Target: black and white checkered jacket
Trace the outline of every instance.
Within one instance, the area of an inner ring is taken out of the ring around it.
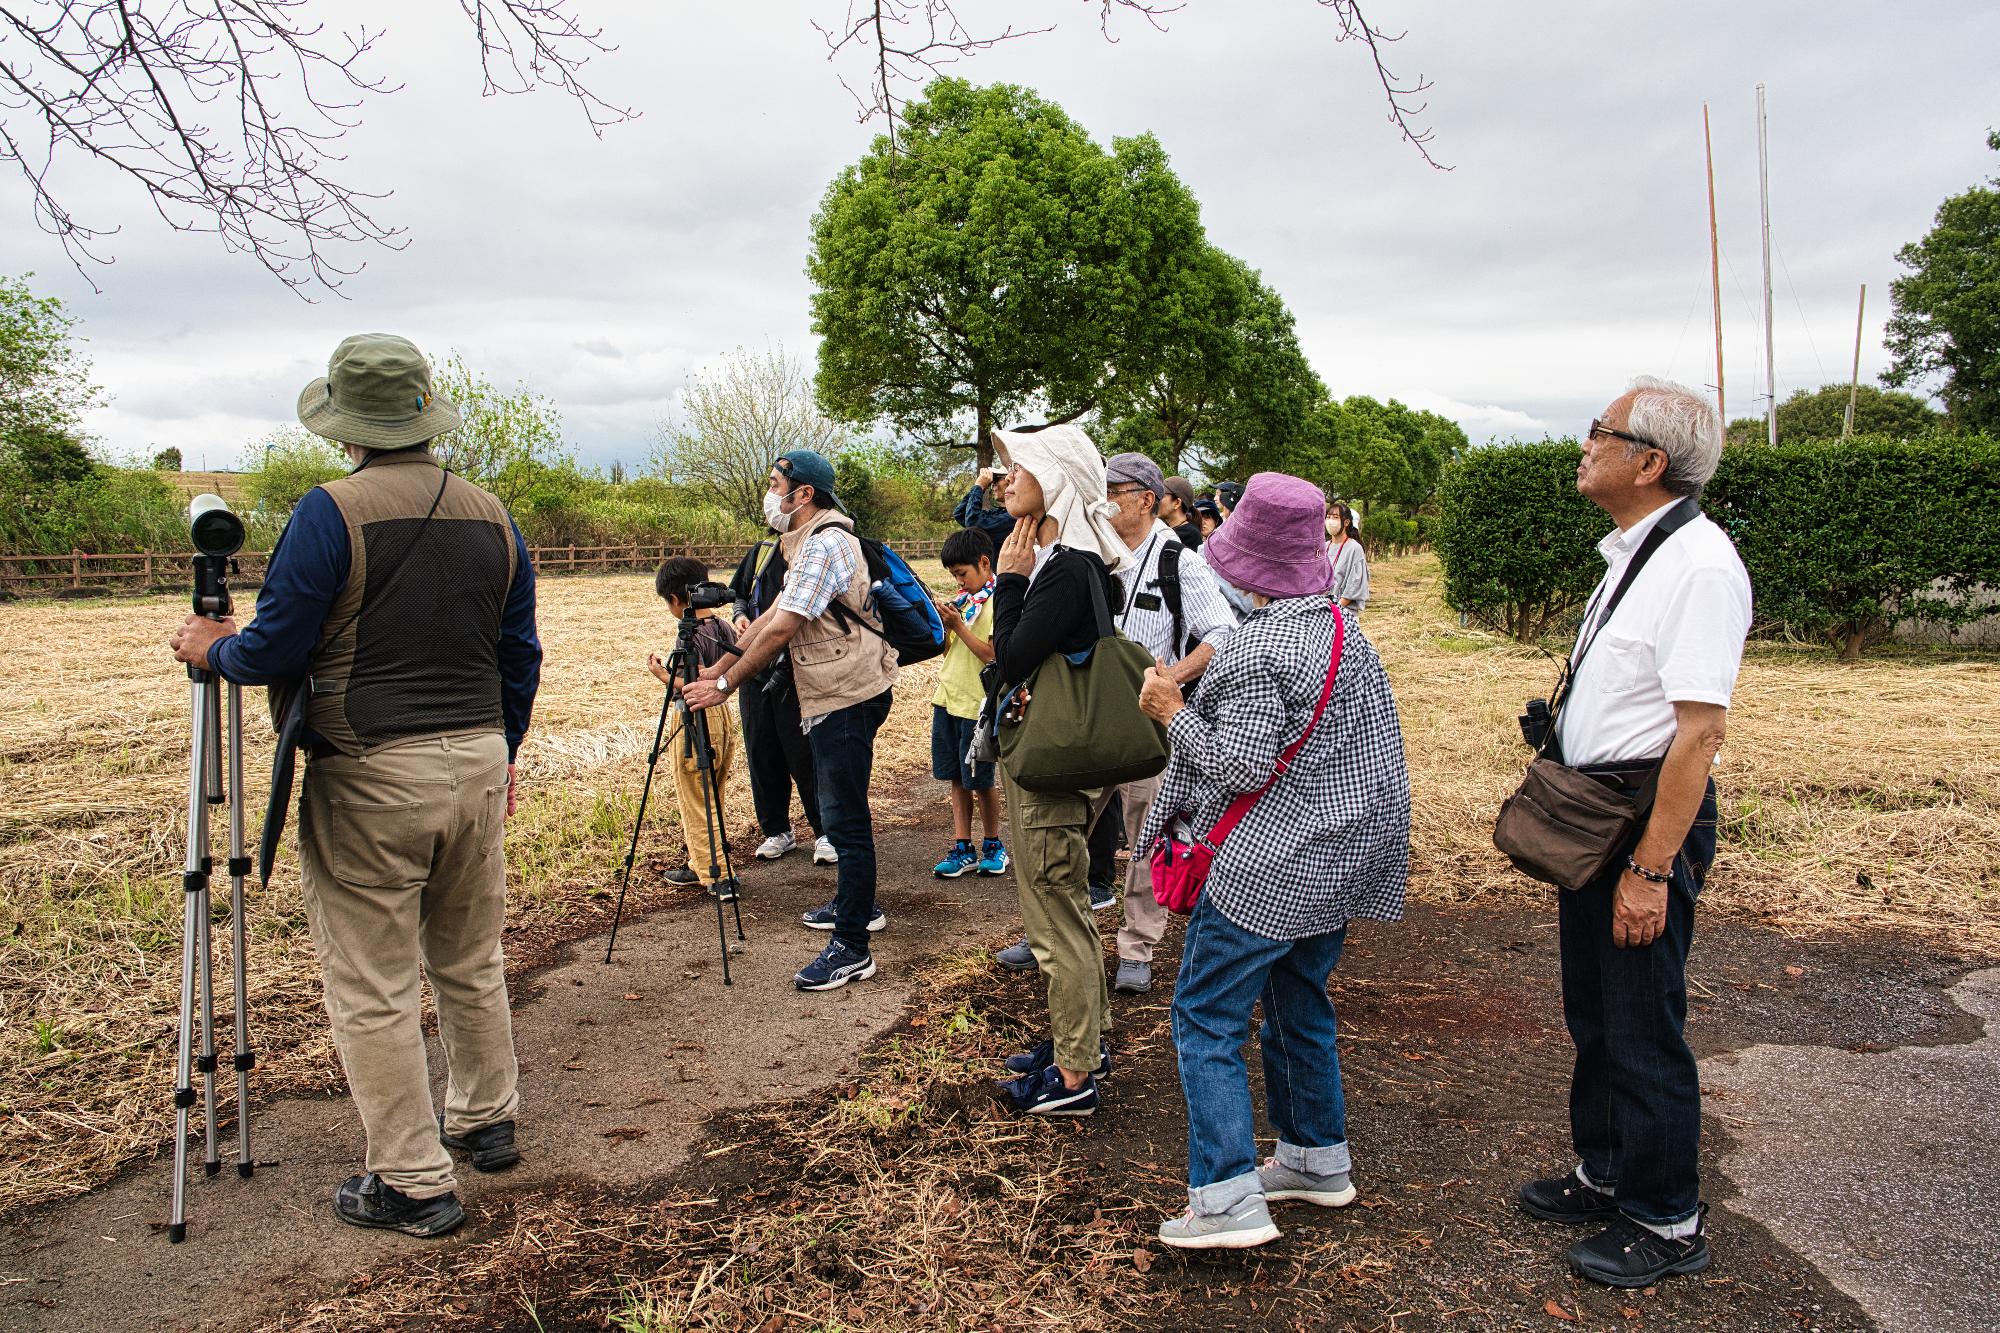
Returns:
[[[1248,931],[1281,941],[1329,932],[1358,917],[1392,921],[1402,917],[1408,867],[1411,812],[1408,776],[1395,703],[1383,665],[1353,615],[1346,615],[1344,655],[1326,712],[1288,771],[1273,784],[1218,851],[1204,893],[1231,922]],[[1195,695],[1170,725],[1171,757],[1137,846],[1147,856],[1175,816],[1186,816],[1194,833],[1204,837],[1235,795],[1259,789],[1274,773],[1280,753],[1306,729],[1322,691],[1332,648],[1333,612],[1324,596],[1278,600],[1251,613],[1216,654]]]

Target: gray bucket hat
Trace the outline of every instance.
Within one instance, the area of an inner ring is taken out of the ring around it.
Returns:
[[[460,426],[462,420],[454,404],[434,396],[430,363],[410,341],[397,335],[366,333],[344,338],[330,358],[328,374],[312,381],[299,395],[297,418],[307,430],[336,442],[381,450],[398,450],[421,445]]]

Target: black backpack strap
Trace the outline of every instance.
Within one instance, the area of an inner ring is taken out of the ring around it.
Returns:
[[[1160,553],[1158,568],[1158,583],[1172,619],[1175,652],[1184,657],[1187,653],[1182,584],[1179,567],[1183,547],[1176,537]]]

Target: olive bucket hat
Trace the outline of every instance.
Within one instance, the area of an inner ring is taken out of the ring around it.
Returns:
[[[297,412],[300,423],[312,432],[336,442],[381,450],[398,450],[420,445],[461,425],[455,405],[434,395],[430,363],[411,341],[396,335],[365,333],[344,338],[330,358],[327,375],[313,380],[300,395]]]

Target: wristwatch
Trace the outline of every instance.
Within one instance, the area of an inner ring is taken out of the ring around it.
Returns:
[[[716,677],[715,684],[718,692],[725,695],[729,693],[732,687],[728,675],[724,673]]]

